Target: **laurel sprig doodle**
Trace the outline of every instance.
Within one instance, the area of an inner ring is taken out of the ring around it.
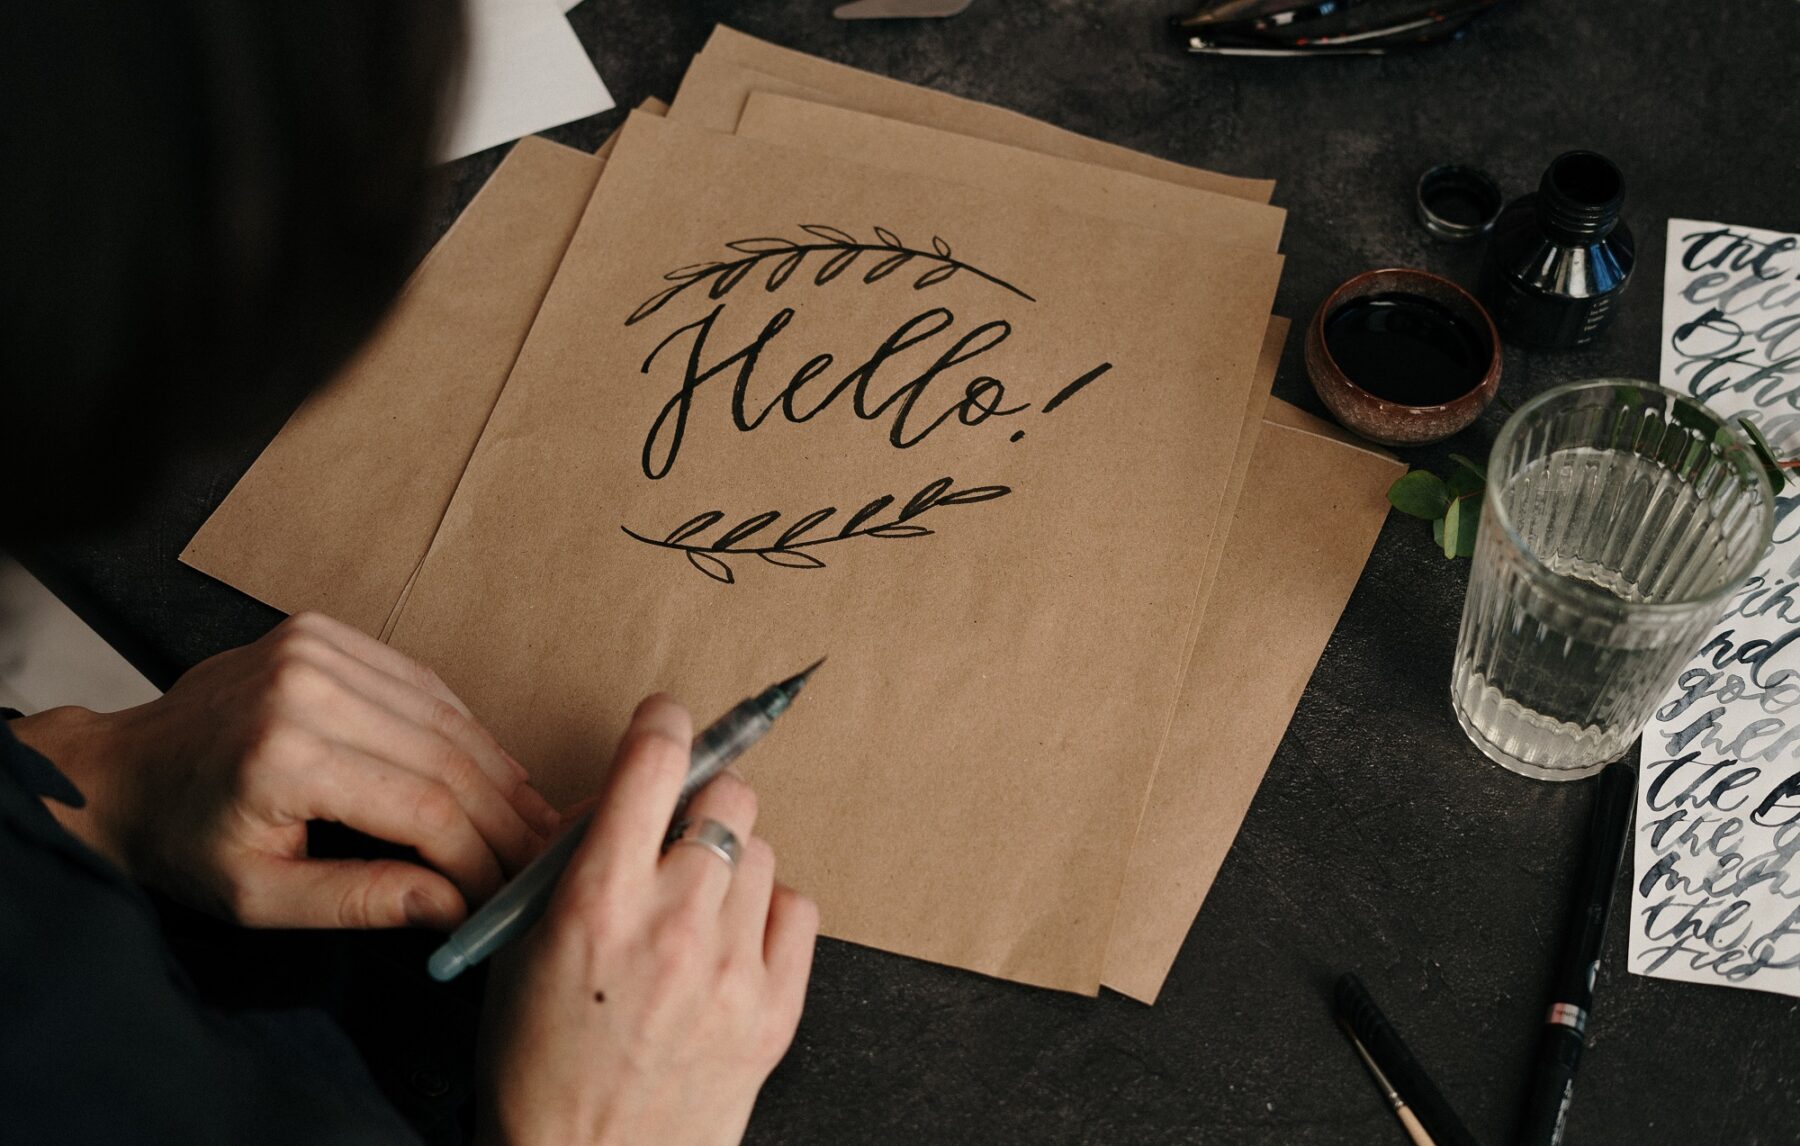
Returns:
[[[765,541],[782,515],[772,509],[752,515],[718,533],[711,542],[694,540],[718,527],[725,517],[723,510],[707,510],[678,525],[659,540],[623,526],[622,531],[638,541],[684,554],[689,564],[719,583],[734,584],[735,574],[728,557],[756,557],[769,564],[790,569],[822,569],[826,564],[812,549],[856,538],[901,539],[929,536],[934,530],[911,522],[929,511],[946,506],[973,504],[1002,497],[1012,492],[1009,486],[993,485],[953,489],[953,479],[946,476],[932,481],[899,506],[890,519],[884,520],[897,500],[894,494],[878,496],[847,516],[834,528],[820,529],[839,512],[835,505],[814,510],[794,519],[767,544],[744,545],[749,540]]]
[[[930,250],[908,247],[895,233],[881,226],[872,227],[874,240],[866,243],[841,228],[819,224],[801,224],[807,238],[756,237],[731,241],[725,246],[742,257],[693,264],[672,270],[663,276],[670,284],[640,304],[625,321],[628,327],[652,315],[684,292],[707,283],[708,298],[721,299],[767,265],[769,273],[761,279],[765,292],[779,291],[815,255],[816,268],[810,276],[815,285],[826,285],[857,266],[863,283],[876,283],[909,267],[925,268],[911,283],[916,291],[939,285],[964,272],[999,286],[1030,302],[1036,299],[1014,285],[954,257],[949,243],[933,235]]]

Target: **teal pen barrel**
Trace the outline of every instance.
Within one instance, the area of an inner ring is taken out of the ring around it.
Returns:
[[[681,791],[679,812],[689,799],[740,756],[770,729],[773,720],[766,713],[766,699],[759,697],[741,703],[695,737],[691,754],[689,771]]]
[[[428,960],[428,972],[438,981],[449,981],[525,931],[542,916],[560,878],[589,827],[593,814],[590,810],[453,933]],[[694,737],[688,769],[676,809],[677,818],[689,799],[767,732],[821,661],[803,672],[741,703]]]
[[[590,824],[593,815],[591,811],[562,833],[554,842],[453,933],[431,957],[427,968],[434,979],[446,982],[469,967],[479,963],[500,946],[529,928],[543,913],[558,882]]]

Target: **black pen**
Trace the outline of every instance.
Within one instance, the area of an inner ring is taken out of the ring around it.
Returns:
[[[1417,1062],[1355,974],[1346,972],[1336,983],[1335,997],[1337,1014],[1359,1052],[1366,1051],[1371,1071],[1388,1098],[1410,1135],[1413,1129],[1401,1111],[1409,1107],[1428,1140],[1436,1146],[1476,1146],[1475,1140]]]
[[[1583,1049],[1609,907],[1632,815],[1637,775],[1630,762],[1621,761],[1608,766],[1602,774],[1570,907],[1531,1092],[1528,1096],[1517,1139],[1520,1146],[1556,1146],[1562,1139],[1577,1065]]]

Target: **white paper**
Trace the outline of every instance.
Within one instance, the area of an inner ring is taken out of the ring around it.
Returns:
[[[1635,830],[1629,967],[1642,975],[1800,995],[1800,515],[1800,485],[1791,481],[1778,505],[1775,545],[1735,598],[1708,643],[1689,664],[1645,731]],[[1700,398],[1721,414],[1749,413],[1780,458],[1800,456],[1800,237],[1746,227],[1673,219],[1669,222],[1661,359],[1661,384]]]
[[[467,13],[470,49],[456,109],[439,158],[445,162],[551,127],[612,108],[615,104],[556,0],[471,0]]]
[[[0,705],[28,713],[71,703],[105,713],[148,702],[161,694],[157,689],[17,562],[0,555]]]

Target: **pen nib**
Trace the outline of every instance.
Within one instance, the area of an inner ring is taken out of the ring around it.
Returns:
[[[789,701],[795,698],[800,692],[813,672],[825,662],[826,657],[822,657],[798,674],[782,682],[778,686],[786,695]]]

